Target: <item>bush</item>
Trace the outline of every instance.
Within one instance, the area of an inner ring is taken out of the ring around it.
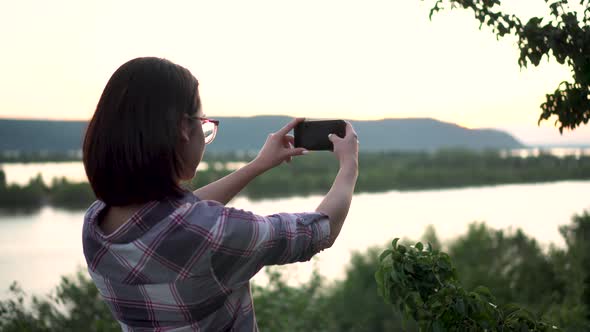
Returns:
[[[480,223],[471,224],[468,232],[448,245],[451,256],[439,251],[440,245],[433,227],[427,229],[423,238],[437,245],[433,249],[420,243],[413,246],[396,242],[379,257],[380,249],[374,248],[362,253],[354,253],[341,280],[329,284],[321,278],[316,267],[310,281],[298,286],[289,286],[280,266],[265,269],[270,282],[263,286],[252,284],[252,291],[257,319],[261,331],[403,331],[407,332],[446,331],[514,331],[519,329],[531,331],[559,331],[547,322],[552,322],[564,331],[576,332],[590,330],[588,322],[588,269],[590,222],[590,214],[586,213],[573,218],[572,223],[559,229],[566,240],[565,249],[553,248],[545,254],[535,242],[520,231],[508,232],[493,230]],[[120,327],[99,295],[97,289],[85,273],[79,272],[76,276],[64,278],[49,298],[30,298],[15,284],[11,286],[12,299],[0,301],[0,331],[120,331]],[[492,286],[490,291],[476,284]],[[384,306],[383,299],[392,305]],[[456,258],[454,265],[449,257]],[[541,319],[531,312],[538,312]]]
[[[90,279],[80,272],[74,277],[63,277],[59,286],[55,289],[55,293],[46,298],[32,297],[30,303],[26,303],[26,295],[16,282],[10,288],[13,298],[0,302],[0,330],[4,332],[15,332],[30,331],[41,332],[52,331],[75,332],[84,331],[95,332],[120,332],[122,327],[113,319],[110,311],[99,295],[97,289]]]
[[[85,182],[77,183],[72,183],[63,178],[61,179],[54,179],[50,191],[50,201],[52,205],[67,208],[74,209],[87,208],[96,198],[89,183]]]
[[[458,280],[450,258],[447,254],[433,249],[430,245],[425,249],[421,241],[410,247],[396,244],[399,239],[395,239],[390,247],[381,254],[379,268],[375,274],[379,292],[386,302],[394,305],[407,316],[416,321],[422,331],[558,331],[559,329],[551,324],[537,318],[529,311],[514,304],[501,307],[495,304],[496,300],[486,287],[478,287],[472,291],[466,291]]]

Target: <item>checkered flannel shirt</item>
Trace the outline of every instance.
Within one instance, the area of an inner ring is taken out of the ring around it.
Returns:
[[[310,260],[314,255],[328,246],[330,229],[327,216],[320,213],[281,213],[268,216],[261,216],[245,211],[227,207],[217,202],[201,200],[188,191],[183,198],[149,202],[113,233],[105,235],[96,224],[106,206],[102,201],[95,201],[86,212],[83,229],[83,247],[89,273],[100,293],[124,331],[257,331],[249,281],[263,266]]]

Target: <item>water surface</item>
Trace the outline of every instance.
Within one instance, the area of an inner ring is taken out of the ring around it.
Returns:
[[[572,216],[590,208],[590,181],[566,181],[553,183],[507,185],[473,188],[419,191],[390,192],[355,195],[347,220],[335,245],[319,254],[317,265],[321,274],[331,280],[341,278],[352,251],[362,251],[373,245],[382,245],[397,237],[418,239],[429,224],[434,225],[439,236],[445,242],[466,232],[468,224],[474,221],[484,221],[492,227],[506,229],[519,227],[546,247],[552,243],[562,247],[564,243],[558,232],[558,226],[569,223]],[[0,298],[7,296],[5,291],[13,280],[18,280],[26,292],[44,294],[58,284],[61,276],[75,272],[78,267],[85,267],[81,242],[83,211],[72,212],[51,207],[45,207],[35,213],[28,215],[0,215]],[[321,196],[252,201],[239,196],[230,205],[260,214],[269,214],[280,212],[314,211],[321,200]],[[309,275],[312,264],[299,262],[288,269],[293,281],[305,281]],[[260,273],[254,279],[263,283],[264,277]]]

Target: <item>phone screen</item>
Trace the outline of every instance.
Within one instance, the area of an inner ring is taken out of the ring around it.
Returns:
[[[318,120],[316,121],[304,121],[298,124],[294,129],[295,147],[302,147],[311,150],[324,150],[333,151],[333,144],[328,138],[328,134],[335,134],[342,138],[345,136],[346,128],[346,122],[342,120]]]

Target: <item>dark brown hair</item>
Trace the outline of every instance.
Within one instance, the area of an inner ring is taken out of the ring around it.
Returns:
[[[150,57],[132,59],[118,68],[109,80],[101,96],[94,114],[88,125],[83,145],[83,162],[90,183],[96,197],[108,205],[119,206],[144,203],[153,200],[160,200],[168,196],[178,196],[184,190],[177,184],[182,167],[182,160],[177,152],[180,122],[184,114],[194,115],[200,109],[200,100],[198,92],[198,81],[188,70],[165,59]]]

